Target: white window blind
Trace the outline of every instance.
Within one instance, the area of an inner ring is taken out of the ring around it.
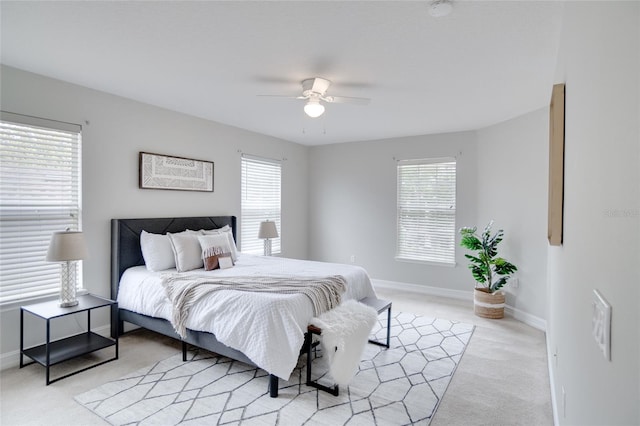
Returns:
[[[398,161],[397,172],[397,258],[403,260],[432,262],[455,265],[455,226],[456,204],[456,161],[452,157],[443,159],[407,160]]]
[[[60,264],[44,261],[52,233],[67,229],[80,230],[80,177],[81,141],[80,126],[71,125],[26,117],[22,120],[8,121],[6,117],[13,117],[17,115],[3,113],[0,125],[0,303],[4,303],[57,293],[60,286]],[[36,121],[39,125],[23,124]],[[57,128],[49,128],[50,123]],[[81,282],[81,271],[78,276]]]
[[[241,161],[242,165],[241,190],[241,252],[260,255],[264,253],[264,241],[258,238],[260,223],[267,219],[276,223],[278,234],[281,235],[281,165],[279,161],[243,155]],[[272,254],[277,254],[281,252],[281,238],[272,239]]]

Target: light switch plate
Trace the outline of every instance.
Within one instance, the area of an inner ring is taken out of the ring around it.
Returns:
[[[600,293],[599,291],[594,289],[593,292],[594,298],[593,303],[592,330],[593,336],[604,356],[606,360],[611,360],[611,349],[610,345],[611,339],[611,307]]]

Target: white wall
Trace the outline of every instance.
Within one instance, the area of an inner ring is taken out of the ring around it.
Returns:
[[[282,222],[286,224],[282,245],[284,257],[306,258],[308,218],[307,174],[308,148],[294,143],[189,116],[3,66],[1,70],[1,110],[44,118],[82,124],[83,162],[82,194],[83,200],[83,228],[88,244],[91,259],[84,261],[84,281],[86,289],[98,295],[109,296],[110,262],[110,218],[218,215],[240,215],[240,152],[287,160],[283,162],[282,183]],[[144,190],[138,188],[138,151],[144,151],[214,161],[214,193],[178,191]],[[18,308],[1,310],[1,354],[15,353],[19,346],[18,333]],[[28,335],[38,339],[38,333],[34,330]]]
[[[455,268],[398,261],[394,260],[396,240],[396,159],[457,156],[457,208],[456,227],[477,225],[480,230],[492,218],[497,226],[505,230],[506,237],[501,246],[501,253],[519,267],[518,277],[521,284],[518,289],[507,286],[507,301],[517,315],[543,328],[546,317],[547,247],[546,233],[548,156],[548,107],[520,117],[473,132],[465,132],[311,147],[310,159],[310,257],[315,260],[349,263],[353,254],[357,264],[363,266],[374,279],[421,286],[425,290],[460,295],[454,292],[467,291],[470,299],[474,282],[468,270],[463,248],[457,247]]]
[[[547,218],[549,118],[549,108],[545,108],[478,131],[477,156],[477,228],[482,229],[491,219],[495,221],[493,230],[503,229],[506,237],[501,244],[500,254],[520,268],[515,276],[519,282],[518,289],[511,285],[506,286],[507,304],[518,310],[542,319],[546,319],[547,303]]]
[[[355,263],[364,267],[372,278],[456,290],[471,290],[474,282],[466,266],[466,262],[461,249],[456,252],[457,267],[438,266],[394,260],[396,244],[396,189],[397,159],[444,157],[457,157],[457,203],[456,226],[474,225],[476,220],[476,141],[474,132],[454,133],[319,146],[311,147],[309,180],[310,196],[310,246],[309,251],[311,259],[331,262],[350,263],[351,255],[355,255]]]
[[[563,246],[548,249],[549,308],[548,335],[550,358],[557,354],[557,361],[551,363],[556,405],[560,424],[575,425],[640,425],[640,349],[640,271],[640,189],[640,107],[640,2],[567,2],[565,10],[556,82],[566,82],[564,237]],[[605,360],[591,337],[592,289],[599,289],[612,307],[611,361]],[[563,399],[562,387],[567,395]]]

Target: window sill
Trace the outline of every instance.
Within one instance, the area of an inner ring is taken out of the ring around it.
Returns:
[[[43,302],[55,300],[58,298],[58,291],[49,294],[38,296],[30,297],[22,299],[10,301],[0,305],[0,313],[17,310],[22,306]],[[88,294],[88,290],[84,289],[77,289],[77,296]]]
[[[398,257],[393,258],[399,262],[408,263],[419,264],[427,266],[435,266],[453,268],[457,267],[455,262],[451,263],[442,262],[428,261],[419,260],[402,258]]]

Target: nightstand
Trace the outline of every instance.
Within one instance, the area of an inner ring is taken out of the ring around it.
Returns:
[[[88,294],[78,297],[78,305],[71,307],[60,307],[58,300],[23,306],[20,309],[20,368],[37,362],[46,368],[46,385],[117,359],[118,359],[118,335],[113,338],[107,338],[91,331],[91,311],[98,308],[110,307],[110,316],[117,315],[117,302],[109,299]],[[106,348],[115,346],[115,353],[114,357],[54,379],[50,381],[50,366]],[[86,312],[87,330],[73,336],[51,341],[51,319],[77,314]],[[24,315],[25,311],[46,321],[46,340],[44,344],[26,349],[24,347]],[[27,363],[23,363],[23,355],[30,358],[34,361]]]

